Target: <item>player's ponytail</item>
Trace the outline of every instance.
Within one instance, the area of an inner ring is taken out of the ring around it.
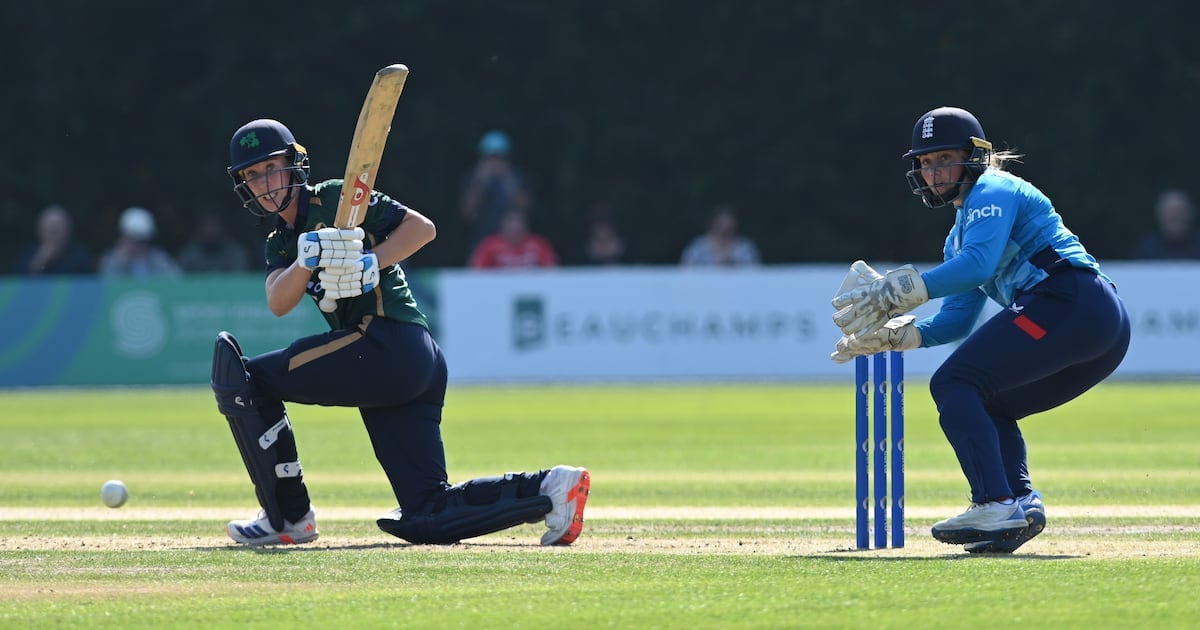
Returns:
[[[991,153],[988,165],[988,167],[1000,170],[1007,170],[1008,163],[1012,162],[1021,163],[1024,155],[1011,150],[1006,150],[1002,151],[995,151]]]

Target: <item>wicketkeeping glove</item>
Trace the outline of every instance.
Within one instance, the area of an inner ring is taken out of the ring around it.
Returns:
[[[915,317],[910,314],[890,319],[880,329],[863,336],[844,336],[835,344],[835,352],[831,354],[832,360],[840,364],[847,362],[857,356],[865,356],[887,350],[902,351],[921,347],[921,333],[915,326]]]
[[[373,253],[365,253],[359,252],[354,260],[347,266],[325,268],[318,273],[318,277],[325,292],[322,302],[350,297],[355,297],[373,291],[379,282],[380,270],[377,256]]]
[[[874,269],[863,260],[856,260],[852,265],[839,289],[835,292],[835,297],[845,293],[853,289],[863,287],[883,277]]]
[[[312,269],[328,267],[347,267],[360,257],[363,250],[364,231],[360,227],[350,229],[324,228],[299,234],[297,245],[297,255],[299,264],[306,269]]]
[[[864,337],[884,326],[892,316],[906,313],[929,300],[927,288],[919,272],[910,264],[897,269],[888,271],[886,275],[863,286],[856,287],[837,296],[831,302],[836,310],[833,319],[846,336]]]

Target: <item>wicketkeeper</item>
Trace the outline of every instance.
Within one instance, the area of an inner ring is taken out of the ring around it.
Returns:
[[[831,357],[838,362],[882,351],[929,347],[965,339],[932,376],[930,388],[943,428],[969,483],[971,507],[963,514],[934,524],[931,535],[941,542],[964,545],[967,552],[1011,552],[1042,531],[1046,521],[1042,496],[1032,487],[1019,420],[1074,399],[1110,375],[1125,357],[1130,337],[1130,321],[1111,281],[1064,223],[1045,194],[1029,182],[1004,170],[1007,163],[1021,157],[1009,151],[994,152],[977,118],[963,109],[942,106],[919,117],[913,129],[907,176],[912,191],[930,208],[951,207],[955,217],[943,250],[944,262],[922,273],[909,264],[881,275],[860,260],[851,267],[859,280],[833,300],[834,320],[844,334]],[[919,321],[906,314],[932,298],[944,298],[937,314]],[[1006,308],[971,332],[988,297]]]
[[[315,306],[324,295],[338,299],[336,311],[323,314],[331,330],[299,339],[287,347],[247,359],[231,334],[220,332],[215,343],[212,383],[219,409],[226,417],[263,509],[256,519],[230,521],[227,531],[232,540],[248,545],[297,544],[316,540],[318,531],[285,402],[356,408],[400,507],[376,520],[381,530],[415,544],[445,544],[545,519],[547,528],[541,544],[571,544],[580,534],[591,480],[586,468],[566,466],[471,480],[452,486],[448,481],[440,426],[447,383],[447,364],[415,302],[399,263],[435,238],[435,226],[428,218],[381,193],[373,191],[363,224],[355,229],[332,229],[343,181],[331,180],[309,185],[309,157],[288,128],[275,120],[259,119],[240,127],[231,138],[228,173],[244,206],[259,217],[275,217],[275,230],[266,238],[266,298],[271,311],[279,317],[291,311],[307,294]]]

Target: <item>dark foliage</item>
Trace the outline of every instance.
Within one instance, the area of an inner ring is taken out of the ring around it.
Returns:
[[[637,244],[641,262],[671,265],[716,202],[740,207],[744,232],[757,239],[768,263],[938,258],[949,216],[922,207],[905,186],[901,159],[915,117],[936,105],[955,104],[975,111],[998,146],[1016,148],[1028,156],[1015,170],[1047,191],[1072,227],[1099,258],[1128,256],[1136,233],[1150,226],[1153,197],[1165,185],[1195,190],[1190,147],[1196,144],[1195,112],[1200,111],[1200,43],[1191,33],[1200,5],[1180,0],[1148,3],[1040,2],[1027,1],[906,3],[859,0],[833,2],[640,0],[636,2],[538,1],[416,1],[241,3],[195,0],[188,2],[8,2],[0,10],[9,54],[3,103],[5,192],[0,204],[5,252],[31,240],[33,214],[49,203],[64,203],[82,224],[81,236],[98,253],[115,239],[116,217],[126,205],[145,205],[158,214],[162,243],[173,250],[185,241],[195,213],[220,213],[249,243],[265,229],[238,207],[225,172],[228,137],[242,122],[265,115],[285,121],[310,151],[316,178],[340,177],[361,100],[374,69],[399,61],[412,69],[376,186],[433,217],[441,238],[414,261],[423,266],[460,265],[467,233],[458,220],[457,193],[481,132],[499,126],[513,136],[516,161],[532,174],[537,198],[533,224],[566,252],[578,246],[588,206],[604,201]]]

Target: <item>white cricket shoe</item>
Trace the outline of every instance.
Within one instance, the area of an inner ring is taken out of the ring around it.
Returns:
[[[995,501],[980,504],[974,503],[963,514],[935,523],[932,528],[932,536],[939,541],[950,544],[964,544],[986,540],[1006,540],[1023,532],[1028,525],[1020,502],[1015,500],[1008,505]]]
[[[1021,505],[1025,515],[1027,526],[1022,532],[1017,535],[1004,540],[988,540],[966,544],[963,549],[970,553],[1011,553],[1024,544],[1041,533],[1046,526],[1045,508],[1042,496],[1035,490],[1030,493],[1016,499]]]
[[[254,546],[309,543],[317,539],[319,535],[315,520],[315,509],[311,508],[301,519],[294,523],[285,521],[283,531],[276,531],[271,525],[264,511],[260,510],[257,519],[232,521],[228,524],[227,531],[230,538],[239,543]]]
[[[541,545],[569,545],[577,539],[583,528],[583,518],[584,508],[590,492],[590,474],[585,468],[559,465],[552,468],[540,484],[540,494],[549,497],[552,502],[552,509],[546,516],[545,520],[548,531],[542,535]]]

